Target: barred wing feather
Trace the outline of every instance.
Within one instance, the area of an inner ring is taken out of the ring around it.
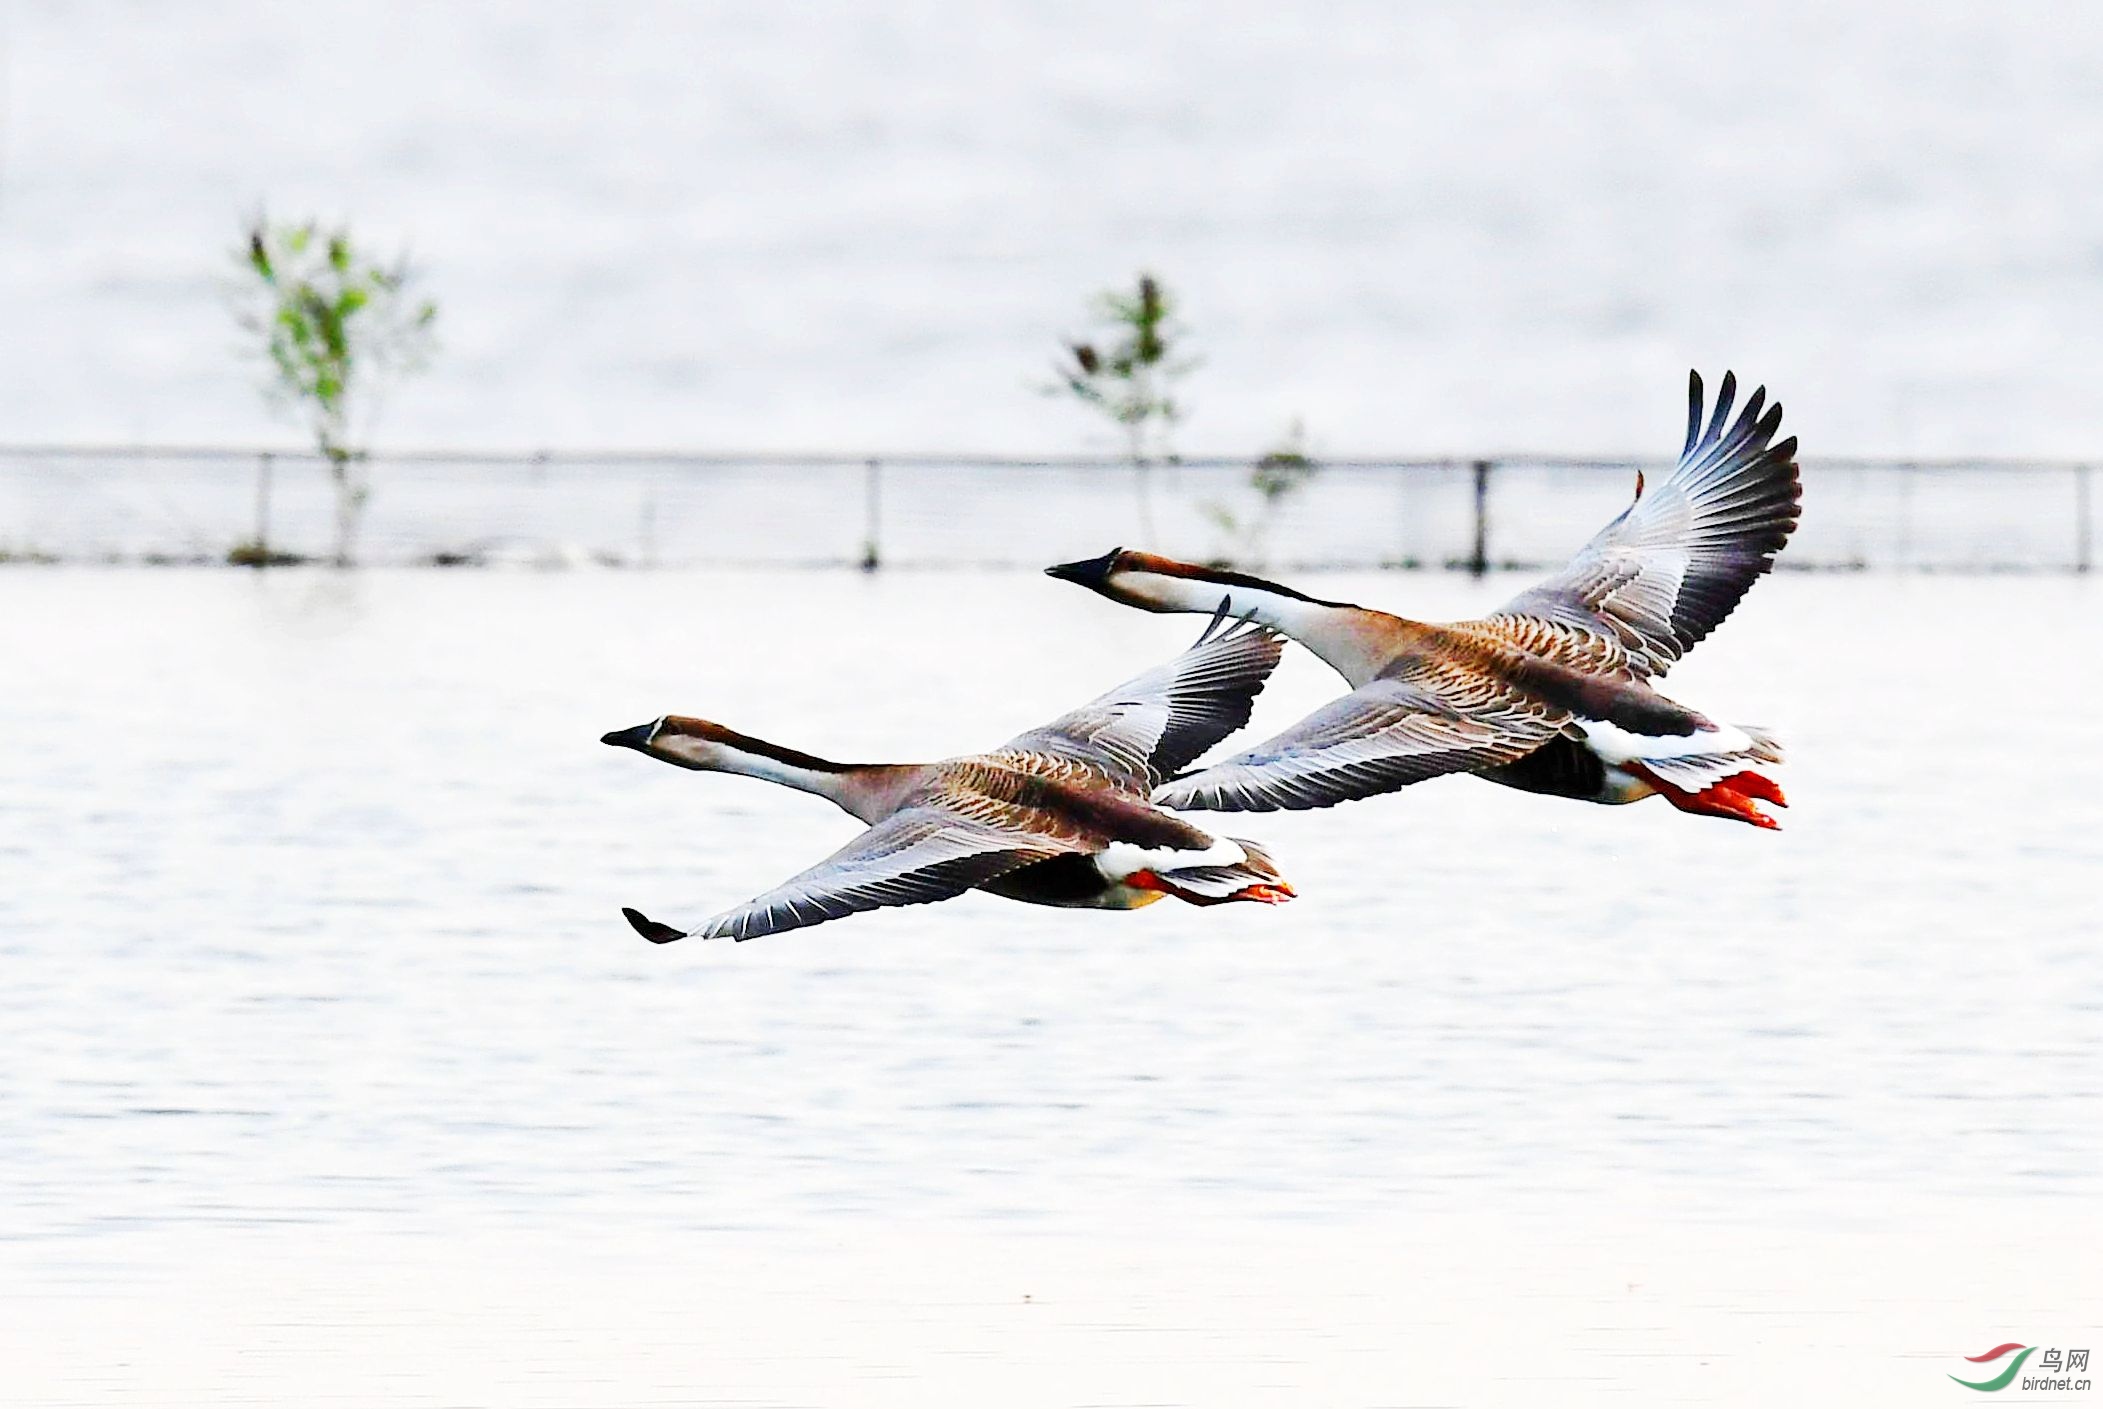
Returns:
[[[1043,726],[1007,742],[997,754],[1049,756],[1080,765],[1141,793],[1183,768],[1249,721],[1255,700],[1282,656],[1284,639],[1265,628],[1218,615],[1191,647],[1179,656]]]
[[[1555,736],[1566,715],[1515,695],[1485,676],[1462,680],[1425,671],[1411,676],[1375,680],[1317,710],[1284,733],[1236,757],[1172,781],[1156,791],[1154,801],[1172,808],[1224,811],[1305,810],[1375,796],[1441,774],[1476,771],[1518,759]]]
[[[707,937],[729,936],[741,940],[808,926],[881,907],[923,904],[949,899],[1025,864],[1082,848],[1076,839],[1002,828],[939,806],[923,805],[904,809],[875,824],[830,857],[749,902],[711,918],[702,929]]]
[[[1774,443],[1783,408],[1765,405],[1765,388],[1757,389],[1735,422],[1729,420],[1736,389],[1735,376],[1726,372],[1712,413],[1704,420],[1702,379],[1690,373],[1688,432],[1682,454],[1671,476],[1646,490],[1639,479],[1637,498],[1557,575],[1519,596],[1487,620],[1491,626],[1524,633],[1523,620],[1541,621],[1603,637],[1624,649],[1626,663],[1637,676],[1659,676],[1728,616],[1758,577],[1768,572],[1799,520],[1801,493],[1793,437]]]

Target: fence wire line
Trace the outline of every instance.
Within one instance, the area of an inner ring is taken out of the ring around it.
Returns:
[[[1329,458],[1288,498],[1267,502],[1253,487],[1248,459],[1202,457],[1138,464],[1112,457],[444,450],[377,453],[368,463],[374,490],[358,556],[367,563],[584,562],[631,565],[1032,566],[1134,540],[1143,517],[1156,524],[1151,547],[1179,556],[1282,568],[1537,567],[1560,561],[1627,504],[1637,470],[1655,474],[1670,460],[1522,454],[1412,458]],[[0,557],[99,561],[213,560],[254,539],[292,555],[321,556],[331,548],[331,489],[319,455],[270,448],[0,446]],[[2090,464],[2076,461],[1819,457],[1804,460],[1806,517],[1783,562],[1789,567],[2090,571],[2097,510]]]

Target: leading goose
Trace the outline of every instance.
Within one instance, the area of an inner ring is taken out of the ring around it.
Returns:
[[[1124,550],[1046,570],[1119,602],[1155,612],[1222,610],[1263,622],[1297,639],[1346,678],[1353,690],[1257,748],[1164,785],[1154,799],[1170,807],[1234,811],[1314,808],[1388,792],[1443,773],[1472,772],[1513,787],[1611,805],[1660,794],[1680,810],[1775,828],[1759,801],[1786,806],[1781,790],[1756,767],[1781,761],[1780,745],[1760,729],[1720,724],[1661,695],[1651,684],[1725,618],[1784,546],[1800,515],[1796,439],[1772,442],[1783,412],[1758,389],[1733,424],[1734,376],[1726,372],[1712,416],[1704,417],[1702,379],[1691,373],[1686,443],[1672,475],[1647,490],[1639,473],[1634,502],[1557,574],[1482,619],[1433,626],[1346,603],[1319,600],[1259,578]]]
[[[1283,651],[1283,639],[1263,627],[1216,618],[1195,644],[1175,660],[991,752],[923,764],[842,765],[765,742],[704,720],[672,715],[601,739],[689,769],[739,773],[818,794],[870,826],[829,858],[763,895],[701,923],[696,932],[741,940],[815,924],[869,909],[947,900],[975,888],[1035,904],[1106,909],[1133,909],[1169,895],[1200,906],[1235,901],[1281,903],[1295,894],[1263,850],[1253,843],[1215,837],[1147,800],[1149,791],[1242,725]],[[686,937],[686,932],[624,908],[637,932],[659,944]]]

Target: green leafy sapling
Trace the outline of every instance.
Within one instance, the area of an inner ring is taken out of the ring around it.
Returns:
[[[234,291],[235,316],[243,330],[258,339],[271,372],[268,393],[303,419],[329,472],[335,493],[336,564],[351,565],[359,520],[370,495],[368,455],[355,443],[360,432],[369,432],[381,392],[388,383],[424,369],[432,349],[437,305],[415,291],[420,278],[404,255],[381,261],[359,247],[345,227],[325,228],[317,221],[274,222],[258,217],[236,253],[239,275]]]
[[[1055,365],[1059,381],[1047,390],[1054,395],[1070,396],[1114,423],[1125,437],[1127,455],[1136,472],[1142,533],[1151,541],[1153,531],[1147,471],[1158,460],[1174,461],[1171,432],[1184,413],[1173,388],[1197,363],[1176,354],[1186,333],[1175,317],[1175,301],[1157,278],[1142,272],[1131,295],[1108,291],[1097,297],[1098,314],[1108,327],[1097,340],[1068,339],[1064,358]]]

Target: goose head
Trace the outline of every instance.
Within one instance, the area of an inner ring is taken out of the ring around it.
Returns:
[[[665,762],[691,770],[730,772],[771,778],[785,768],[803,772],[838,772],[842,766],[735,731],[710,720],[667,714],[652,722],[604,734],[600,742],[612,746],[629,748]]]
[[[1045,570],[1048,576],[1075,583],[1119,603],[1152,612],[1181,612],[1210,613],[1224,606],[1230,615],[1253,613],[1257,619],[1276,626],[1292,613],[1290,604],[1330,605],[1274,582],[1228,568],[1200,565],[1145,552],[1118,548],[1096,558],[1055,565]]]
[[[698,769],[708,767],[699,748],[682,742],[675,750],[674,741],[690,737],[680,725],[700,722],[667,715],[646,723],[606,733],[601,738],[602,744],[630,749],[665,762]]]
[[[1205,570],[1170,559],[1119,547],[1095,558],[1054,565],[1044,570],[1048,576],[1076,584],[1122,604],[1156,612],[1186,610],[1168,599],[1182,597],[1180,589],[1188,574],[1201,573]],[[1215,605],[1219,595],[1214,592],[1211,599]]]

